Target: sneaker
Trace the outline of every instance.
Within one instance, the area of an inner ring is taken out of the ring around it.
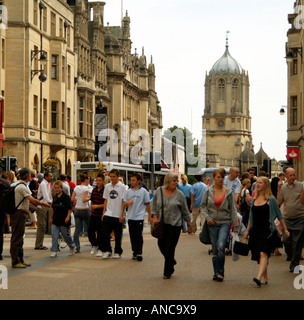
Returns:
[[[51,257],[52,258],[58,257],[57,256],[57,252],[52,252]]]
[[[134,254],[133,253],[132,260],[137,260],[137,256],[138,255]]]
[[[95,246],[93,246],[91,251],[91,255],[95,255],[97,252],[97,247]]]
[[[69,256],[72,256],[74,254],[75,250],[75,248],[70,248],[69,252]]]
[[[137,255],[137,261],[142,261],[143,259],[142,255]]]
[[[121,255],[117,253],[115,253],[113,257],[114,259],[118,259],[121,258]]]
[[[103,257],[103,253],[104,254],[101,250],[98,250],[96,256],[97,257]]]
[[[105,252],[102,254],[102,258],[105,259],[106,259],[112,256],[112,253],[110,252]]]

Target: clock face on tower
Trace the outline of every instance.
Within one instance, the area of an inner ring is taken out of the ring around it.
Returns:
[[[224,121],[223,120],[219,120],[218,123],[218,127],[222,128],[223,126],[224,128]]]

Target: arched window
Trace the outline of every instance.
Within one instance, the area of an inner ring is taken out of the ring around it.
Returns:
[[[209,80],[208,85],[207,98],[207,102],[210,103],[211,99],[211,80]]]
[[[33,162],[33,169],[38,170],[39,160],[39,158],[37,154],[35,154]]]
[[[67,175],[71,175],[72,173],[72,169],[71,171],[72,168],[70,159],[69,158],[67,165],[67,172],[66,173]]]
[[[220,78],[218,88],[219,88],[218,95],[218,100],[220,101],[224,101],[225,99],[225,82],[222,78],[221,80]]]
[[[232,100],[236,102],[239,100],[238,97],[239,82],[238,79],[234,79],[232,83]]]

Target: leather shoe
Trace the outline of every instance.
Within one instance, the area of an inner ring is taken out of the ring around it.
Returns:
[[[12,265],[12,268],[26,268],[26,266],[22,263],[18,263],[14,265]]]
[[[259,279],[255,278],[253,278],[253,280],[260,288],[261,286],[261,281]]]
[[[27,267],[31,267],[31,264],[29,263],[23,262],[21,263]]]

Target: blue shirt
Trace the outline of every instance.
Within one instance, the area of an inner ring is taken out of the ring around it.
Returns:
[[[207,188],[207,187],[204,183],[200,182],[196,182],[191,188],[190,192],[194,195],[194,199],[192,207],[195,208],[200,208],[200,206],[204,193]]]
[[[191,186],[190,184],[184,184],[186,185],[180,184],[179,183],[178,187],[184,194],[186,198],[191,198],[190,194]]]
[[[146,209],[146,205],[150,203],[150,197],[148,192],[145,188],[141,187],[136,190],[132,188],[128,189],[124,194],[124,202],[126,202],[132,200],[133,204],[130,206],[128,206],[128,219],[131,220],[144,220],[144,216]]]

